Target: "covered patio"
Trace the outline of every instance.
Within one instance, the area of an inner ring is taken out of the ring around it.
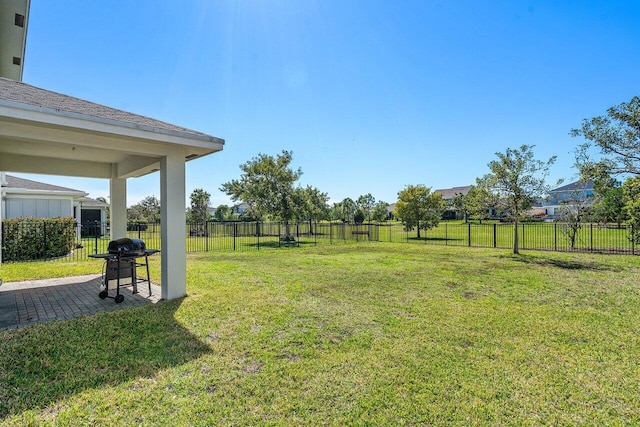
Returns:
[[[224,141],[216,137],[153,119],[49,91],[20,82],[0,77],[0,171],[45,174],[108,179],[110,184],[110,239],[126,237],[127,179],[141,176],[160,171],[161,231],[161,299],[174,299],[186,296],[185,162],[223,150]]]
[[[123,287],[121,291],[125,297],[123,302],[116,305],[112,299],[101,299],[97,297],[101,279],[101,275],[86,275],[82,276],[4,283],[0,288],[0,330],[17,329],[28,325],[56,320],[66,320],[82,316],[92,315],[104,311],[111,311],[119,309],[157,303],[160,299],[160,286],[151,284],[151,296],[146,286],[142,286],[139,293],[133,294],[130,287]]]

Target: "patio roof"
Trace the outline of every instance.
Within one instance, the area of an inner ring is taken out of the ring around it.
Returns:
[[[120,178],[141,176],[159,170],[159,162],[168,149],[181,149],[187,161],[221,150],[225,141],[216,137],[153,119],[43,89],[0,76],[0,170],[6,171],[101,178],[111,179],[113,165],[117,166],[116,175]]]
[[[110,179],[111,239],[126,237],[126,180],[160,170],[161,205],[162,297],[166,299],[177,298],[186,295],[185,180],[185,162],[223,149],[224,140],[216,137],[157,120],[61,94],[9,79],[0,77],[0,171],[46,174]]]

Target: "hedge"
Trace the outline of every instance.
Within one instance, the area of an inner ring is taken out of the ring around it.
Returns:
[[[53,258],[67,255],[73,249],[75,240],[75,220],[71,217],[60,217],[56,218],[21,218],[4,220],[2,224],[2,261],[22,261]]]

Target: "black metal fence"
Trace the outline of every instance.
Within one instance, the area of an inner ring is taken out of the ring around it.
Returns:
[[[430,230],[408,231],[399,222],[359,224],[316,222],[302,222],[285,224],[280,222],[208,222],[185,224],[186,252],[229,251],[245,251],[290,246],[342,244],[362,242],[388,242],[476,247],[512,248],[514,228],[512,224],[468,224],[445,222]],[[632,230],[628,227],[608,224],[583,224],[577,229],[562,223],[523,223],[518,226],[520,249],[636,254],[635,243],[630,238]],[[109,225],[102,223],[75,224],[75,242],[68,255],[61,258],[71,260],[87,260],[89,254],[106,253],[109,241]],[[127,236],[145,241],[147,248],[161,249],[160,223],[128,223]]]

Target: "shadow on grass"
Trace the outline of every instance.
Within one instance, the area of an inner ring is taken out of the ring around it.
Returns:
[[[181,304],[181,299],[152,305],[108,312],[67,321],[61,321],[37,325],[16,330],[0,332],[0,421],[9,416],[25,411],[45,408],[62,399],[90,388],[116,385],[140,377],[152,377],[160,370],[179,365],[209,352],[209,347],[200,341],[174,319],[174,314]]]
[[[440,237],[419,237],[421,238],[415,237],[409,237],[408,240],[411,241],[442,241],[447,242],[464,241],[465,239],[448,238]]]
[[[611,268],[602,265],[594,262],[582,262],[574,260],[565,260],[543,257],[538,257],[521,254],[519,255],[510,255],[509,258],[515,261],[522,262],[528,264],[535,264],[543,266],[550,266],[568,270],[590,270],[594,271],[611,270]]]
[[[254,243],[250,244],[246,244],[247,247],[258,248],[271,248],[292,247],[310,246],[314,246],[317,244],[311,240],[311,242],[305,241],[281,242],[275,241],[265,241],[267,242]]]

